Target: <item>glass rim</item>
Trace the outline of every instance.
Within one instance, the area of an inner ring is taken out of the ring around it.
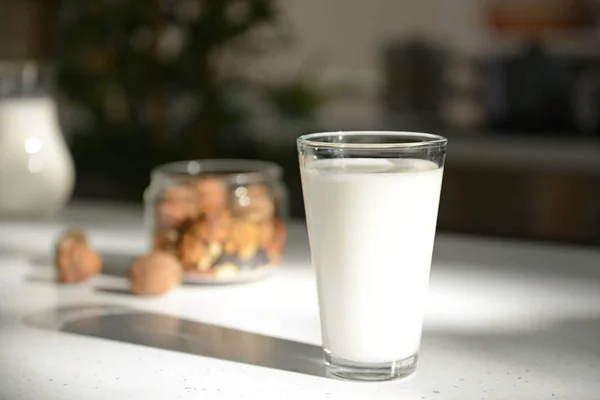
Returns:
[[[446,146],[448,139],[440,135],[429,133],[405,131],[388,131],[366,130],[358,130],[356,131],[334,131],[311,133],[302,135],[297,138],[297,144],[301,146],[315,147],[335,149],[410,149],[435,146]],[[375,137],[398,137],[399,141],[395,142],[381,143],[364,143],[332,142],[319,141],[318,138],[341,136],[367,136],[371,135]],[[411,139],[424,139],[419,141],[407,142],[400,141],[400,138]]]
[[[282,168],[277,164],[269,161],[245,159],[198,159],[196,160],[189,160],[177,161],[159,165],[152,169],[150,174],[152,179],[180,177],[197,177],[213,175],[217,175],[226,182],[236,184],[245,184],[263,182],[271,179],[275,180],[280,178],[282,174]]]

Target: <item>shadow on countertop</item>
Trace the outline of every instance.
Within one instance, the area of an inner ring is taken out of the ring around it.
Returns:
[[[213,358],[314,376],[329,378],[322,361],[322,351],[320,346],[297,342],[181,318],[169,315],[138,310],[126,306],[105,304],[92,304],[51,309],[31,315],[23,319],[26,324],[38,328],[104,339]]]

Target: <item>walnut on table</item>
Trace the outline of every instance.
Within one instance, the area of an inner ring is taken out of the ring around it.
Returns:
[[[143,295],[160,295],[169,291],[179,284],[181,280],[181,265],[176,257],[166,252],[160,251],[153,251],[148,254],[138,258],[133,262],[129,270],[128,274],[130,289],[134,294]]]
[[[81,230],[75,229],[70,229],[61,236],[57,244],[55,254],[55,266],[57,270],[59,283],[74,283],[83,281],[99,273],[102,267],[102,261],[100,255],[88,245],[85,235]]]

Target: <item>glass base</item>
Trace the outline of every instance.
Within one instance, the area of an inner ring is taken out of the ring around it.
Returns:
[[[418,356],[416,354],[402,360],[383,363],[364,363],[347,360],[337,357],[325,349],[325,360],[328,372],[333,375],[344,379],[360,381],[383,381],[400,379],[410,376],[416,369]]]

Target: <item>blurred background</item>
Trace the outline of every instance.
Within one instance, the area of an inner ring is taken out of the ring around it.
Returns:
[[[21,138],[44,121],[40,103],[27,110],[11,108],[16,98],[51,98],[56,107],[59,132],[55,151],[75,173],[73,199],[141,203],[151,168],[169,161],[204,158],[244,158],[274,161],[283,167],[292,217],[304,217],[295,140],[302,133],[325,130],[372,129],[427,131],[448,136],[450,141],[439,219],[439,231],[600,245],[600,2],[596,0],[381,0],[370,1],[320,0],[0,0],[0,196],[7,205],[17,177],[9,174],[15,136]],[[43,163],[34,157],[42,146],[35,136],[24,141],[29,172],[41,171]],[[48,180],[49,189],[58,184]]]

